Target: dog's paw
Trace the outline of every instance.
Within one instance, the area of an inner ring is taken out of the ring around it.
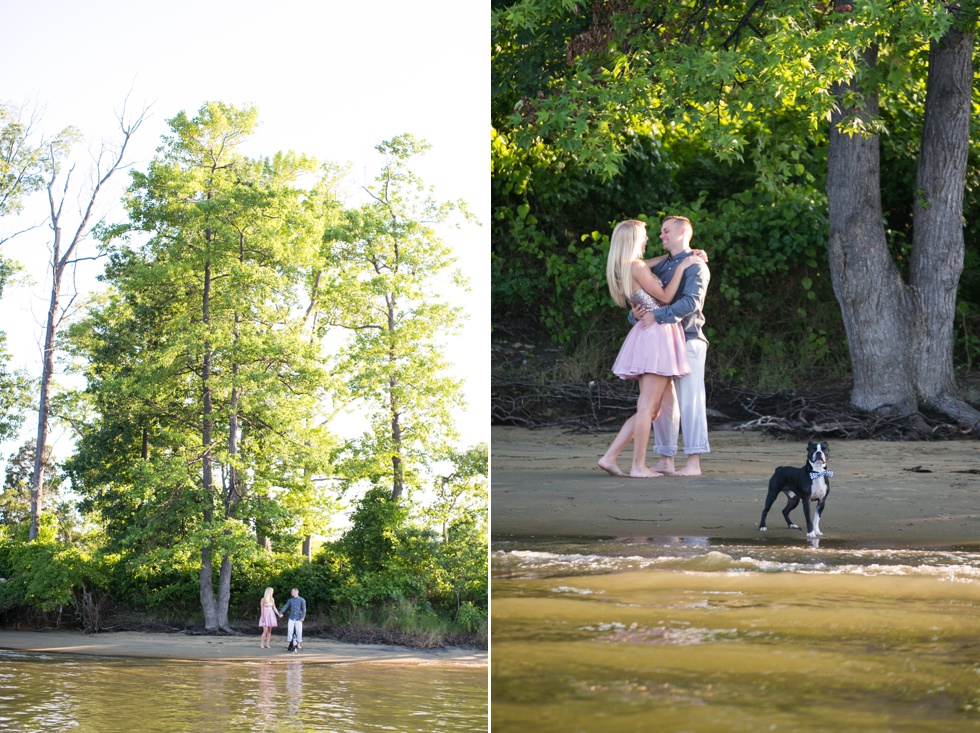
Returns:
[[[823,536],[823,533],[818,531],[814,531],[807,533],[807,538],[811,538],[812,539]]]
[[[759,529],[759,531],[764,532],[768,531],[766,526],[760,526]]]
[[[790,523],[792,524],[789,525],[789,529],[800,529],[800,527],[798,525]]]

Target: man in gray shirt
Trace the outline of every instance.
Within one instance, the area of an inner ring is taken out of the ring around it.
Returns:
[[[705,362],[708,343],[702,328],[704,323],[703,306],[710,276],[707,265],[702,262],[683,271],[680,287],[672,303],[651,312],[636,306],[630,316],[632,322],[639,318],[646,326],[655,323],[680,323],[685,332],[686,355],[691,368],[691,374],[673,380],[664,393],[660,413],[653,423],[655,439],[654,451],[662,457],[651,469],[659,474],[679,476],[697,476],[701,474],[700,455],[710,452],[706,414],[706,393],[704,381]],[[645,261],[663,283],[670,280],[680,260],[696,256],[689,245],[694,231],[689,219],[670,215],[663,220],[660,237],[668,256]],[[619,476],[623,475],[614,463],[618,455],[633,438],[633,417],[626,422],[606,452],[598,462],[598,466],[608,473]],[[674,462],[678,447],[679,434],[683,436],[684,448],[687,459],[683,468],[676,468]]]
[[[298,588],[291,589],[291,597],[283,606],[280,610],[281,615],[289,614],[287,629],[287,641],[294,639],[294,633],[297,644],[297,648],[301,649],[302,637],[302,624],[305,619],[306,613],[306,600],[299,596]]]
[[[665,391],[660,415],[654,422],[655,443],[654,450],[662,459],[651,469],[677,476],[697,476],[701,474],[700,454],[710,452],[706,414],[706,393],[704,381],[705,360],[708,343],[702,328],[704,324],[703,305],[710,277],[708,266],[701,264],[685,271],[682,276],[681,286],[671,305],[643,315],[645,323],[649,318],[659,323],[671,323],[680,322],[685,332],[688,360],[692,370],[690,374],[674,380],[673,388]],[[662,224],[661,241],[670,256],[653,266],[653,273],[666,282],[673,274],[680,259],[693,256],[690,246],[693,230],[691,222],[684,217],[667,217]],[[688,460],[682,468],[675,470],[674,459],[678,444],[678,427],[683,436],[684,450]]]

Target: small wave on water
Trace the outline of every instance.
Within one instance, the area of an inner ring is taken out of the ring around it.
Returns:
[[[580,538],[535,540],[495,538],[492,544],[493,636],[492,682],[494,731],[525,731],[529,715],[548,722],[545,731],[615,732],[656,730],[661,732],[794,730],[798,733],[821,733],[829,729],[875,733],[948,733],[980,730],[980,584],[980,551],[975,547],[928,549],[848,546],[843,543],[783,543],[683,538],[601,540]]]
[[[963,582],[980,581],[980,552],[974,550],[945,550],[842,548],[756,545],[716,542],[703,538],[672,538],[645,542],[556,540],[537,543],[510,541],[494,543],[492,558],[493,579],[524,579],[577,576],[627,572],[647,569],[696,573],[784,573],[876,576],[916,576]]]

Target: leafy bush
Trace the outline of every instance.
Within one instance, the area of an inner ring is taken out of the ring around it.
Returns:
[[[59,625],[63,622],[62,611],[69,607],[73,612],[73,618],[89,630],[98,630],[101,624],[101,615],[108,600],[108,563],[75,547],[62,544],[56,539],[57,527],[53,516],[42,517],[38,537],[31,543],[26,542],[26,527],[22,535],[14,539],[4,538],[0,543],[0,575],[5,581],[0,586],[0,611],[8,612],[20,608],[47,614],[56,610],[55,623]]]

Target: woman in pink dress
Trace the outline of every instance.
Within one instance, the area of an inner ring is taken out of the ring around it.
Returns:
[[[260,618],[259,625],[262,629],[262,634],[260,644],[260,648],[271,648],[271,639],[272,629],[277,627],[277,616],[281,618],[280,614],[273,596],[273,588],[267,586],[260,604]]]
[[[691,370],[686,358],[685,335],[679,323],[645,326],[639,321],[627,335],[611,371],[623,379],[638,380],[640,389],[633,429],[633,459],[629,477],[648,478],[663,475],[652,471],[646,465],[646,454],[652,422],[659,413],[664,391],[672,378],[688,374]],[[644,305],[649,312],[672,301],[679,286],[682,272],[697,261],[694,257],[685,258],[678,266],[669,284],[665,286],[653,274],[642,257],[648,240],[645,223],[635,220],[619,222],[613,231],[607,263],[607,282],[610,293],[617,304],[628,308],[637,303]],[[611,447],[599,462],[600,468],[614,475],[622,475],[615,463],[616,455],[610,456]]]

